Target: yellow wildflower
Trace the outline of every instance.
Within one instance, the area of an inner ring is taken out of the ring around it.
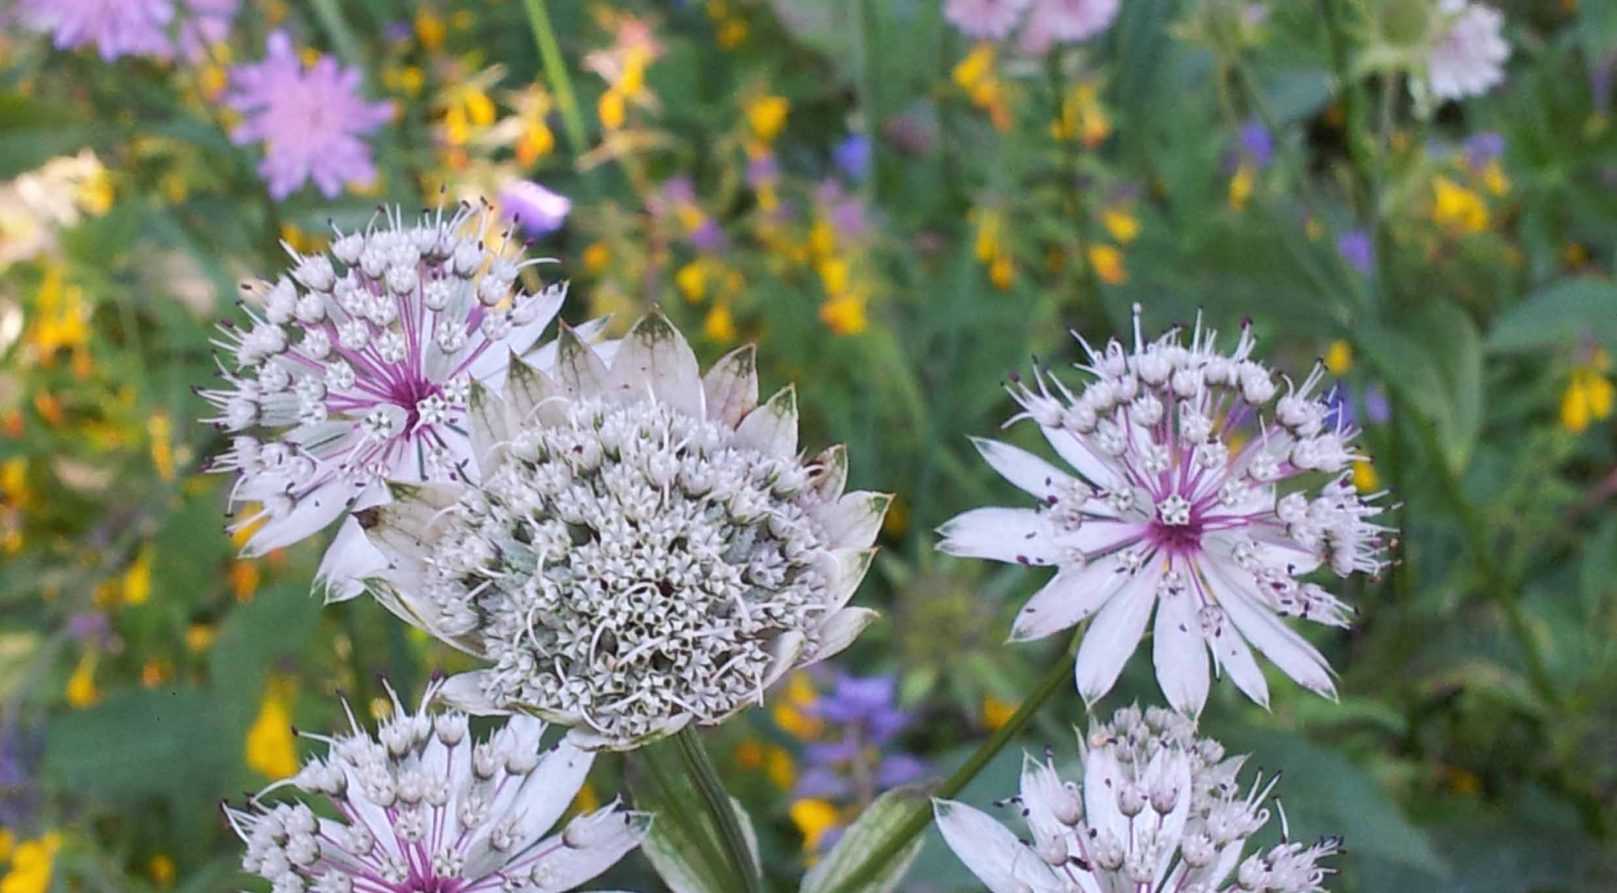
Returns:
[[[417,37],[424,48],[430,52],[438,50],[443,44],[447,30],[443,21],[430,9],[423,8],[417,12],[414,22],[414,26]]]
[[[790,818],[804,836],[804,848],[808,853],[817,851],[824,836],[840,825],[840,814],[834,804],[820,798],[803,798],[792,803],[789,810]]]
[[[722,49],[733,50],[745,42],[749,32],[748,26],[745,20],[738,18],[729,18],[720,24],[716,34],[716,42]]]
[[[772,710],[772,715],[776,723],[782,730],[799,739],[811,739],[819,735],[823,728],[821,721],[807,711],[817,698],[812,679],[806,672],[798,671],[789,676],[783,695]]]
[[[220,97],[228,86],[229,80],[228,68],[216,62],[209,62],[201,67],[198,73],[198,86],[203,96],[211,101]]]
[[[1127,245],[1136,239],[1140,231],[1140,224],[1137,218],[1125,207],[1119,206],[1113,206],[1102,212],[1102,223],[1107,232],[1120,244]]]
[[[795,763],[789,751],[777,744],[770,744],[765,753],[765,769],[767,777],[776,788],[785,791],[791,790],[796,783],[797,775]]]
[[[124,573],[121,583],[122,602],[127,605],[135,606],[144,604],[149,600],[152,583],[153,549],[150,544],[146,544],[138,552],[135,559]]]
[[[1337,339],[1331,342],[1324,356],[1324,362],[1327,370],[1336,376],[1345,375],[1353,366],[1353,353],[1351,345],[1344,340]]]
[[[172,424],[166,413],[156,411],[147,422],[147,432],[152,444],[150,448],[153,464],[161,480],[169,482],[174,479],[175,472],[172,439]]]
[[[790,107],[789,99],[775,95],[766,95],[752,99],[746,104],[745,113],[748,125],[754,137],[764,144],[773,142],[785,126]]]
[[[624,56],[622,71],[614,87],[628,98],[638,96],[644,88],[644,78],[646,65],[651,61],[650,54],[645,46],[635,46],[628,49]]]
[[[268,681],[258,715],[248,731],[245,744],[245,760],[248,767],[269,778],[283,778],[293,774],[299,769],[292,727],[291,703],[294,695],[293,683],[290,679],[275,678]]]
[[[1001,291],[1008,290],[1014,283],[1016,268],[1013,260],[1008,254],[999,254],[994,257],[989,266],[989,278],[992,284]]]
[[[1051,136],[1058,140],[1077,140],[1087,148],[1093,148],[1101,144],[1110,136],[1112,128],[1109,118],[1100,102],[1098,85],[1092,82],[1081,82],[1070,87],[1063,97],[1058,117],[1051,125]]]
[[[476,131],[489,127],[495,122],[497,113],[493,101],[478,83],[470,83],[453,87],[446,94],[443,102],[444,116],[443,121],[445,136],[451,146],[461,146],[469,142]]]
[[[1353,476],[1352,477],[1355,488],[1361,492],[1368,493],[1374,492],[1380,489],[1379,475],[1374,466],[1369,460],[1355,460],[1352,467]]]
[[[1088,259],[1098,278],[1106,284],[1117,285],[1127,281],[1127,273],[1122,252],[1110,244],[1102,243],[1091,245],[1088,250]]]
[[[1597,350],[1586,363],[1574,369],[1562,398],[1560,416],[1563,427],[1573,433],[1582,433],[1593,423],[1607,418],[1612,414],[1617,391],[1606,374],[1610,364],[1609,358],[1604,351]]]
[[[969,93],[986,81],[992,79],[995,56],[995,45],[990,42],[983,42],[976,45],[953,69],[952,78],[955,84]]]
[[[594,242],[584,249],[581,258],[585,271],[592,275],[598,275],[606,269],[611,260],[611,250],[604,242]]]
[[[675,285],[688,302],[696,303],[705,297],[707,290],[709,261],[699,258],[683,265],[675,274]]]
[[[737,331],[731,311],[724,303],[715,303],[705,317],[703,326],[704,334],[709,340],[719,343],[726,343],[733,342],[737,336]]]
[[[749,737],[745,739],[735,748],[734,759],[737,765],[746,770],[755,770],[763,766],[764,758],[764,747],[757,739]]]
[[[1497,158],[1489,162],[1482,172],[1482,183],[1489,192],[1497,196],[1502,196],[1510,191],[1510,180],[1504,172],[1502,165]]]
[[[165,854],[159,853],[152,856],[147,865],[147,874],[157,887],[166,889],[173,886],[176,876],[176,867],[172,858]]]
[[[516,156],[519,164],[525,167],[531,166],[554,150],[555,138],[553,133],[544,121],[538,118],[528,118],[523,121],[523,128],[516,147]]]
[[[246,603],[251,602],[261,581],[261,574],[256,561],[244,559],[232,560],[229,570],[229,579],[233,596],[238,603]]]
[[[1434,202],[1432,212],[1434,221],[1448,230],[1463,233],[1474,233],[1484,231],[1489,225],[1488,210],[1481,197],[1475,192],[1445,177],[1439,176],[1433,179]]]
[[[864,332],[868,327],[868,318],[864,299],[855,295],[845,294],[830,299],[822,304],[820,310],[820,318],[836,335],[855,335]]]
[[[100,693],[96,685],[94,676],[99,657],[93,652],[88,651],[83,654],[69,678],[65,690],[65,695],[68,705],[76,709],[82,709],[93,705],[100,700]]]
[[[384,86],[391,91],[413,98],[419,96],[425,85],[425,75],[421,68],[413,65],[404,66],[387,66],[382,69],[382,81]]]
[[[846,291],[849,278],[849,265],[846,259],[841,257],[832,256],[823,258],[816,265],[816,269],[826,293],[833,296],[841,295]]]
[[[172,676],[172,665],[166,660],[159,658],[150,658],[143,664],[141,674],[141,684],[147,688],[155,688],[167,681]]]
[[[1017,705],[991,695],[985,695],[982,702],[982,718],[984,726],[991,730],[998,730],[1016,713]]]
[[[809,253],[817,257],[826,257],[831,255],[836,251],[837,239],[834,227],[827,221],[819,218],[811,227],[808,240]]]
[[[193,623],[188,628],[185,635],[185,643],[187,650],[193,653],[201,653],[206,651],[211,647],[217,636],[215,628],[207,623]]]
[[[1231,208],[1237,211],[1244,210],[1249,202],[1254,191],[1256,171],[1252,165],[1243,162],[1237,168],[1230,181],[1228,189],[1228,201]]]
[[[54,862],[61,845],[61,835],[57,832],[49,832],[38,838],[26,841],[16,846],[9,870],[0,882],[0,893],[45,893],[50,889]]]
[[[10,860],[15,849],[16,843],[14,834],[8,828],[0,827],[0,862],[6,862]]]
[[[65,269],[59,264],[51,264],[47,268],[36,297],[36,309],[28,340],[36,356],[49,364],[60,350],[71,350],[76,354],[85,350],[89,340],[88,311],[81,288],[66,282]]]

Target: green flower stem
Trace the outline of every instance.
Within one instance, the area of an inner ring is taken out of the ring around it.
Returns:
[[[740,880],[743,889],[749,893],[764,893],[759,868],[752,858],[751,850],[737,817],[735,808],[694,728],[688,725],[674,736],[681,758],[685,765],[720,833],[722,845],[734,876]]]
[[[585,127],[571,82],[567,67],[556,38],[544,0],[524,0],[525,9],[550,87],[555,96],[564,127],[575,157],[582,157],[588,149]]]
[[[1031,721],[1043,704],[1058,691],[1073,684],[1073,655],[1083,635],[1080,630],[1055,660],[1035,688],[1023,701],[1012,716],[952,774],[934,792],[934,796],[944,799],[955,796]],[[858,893],[876,878],[882,869],[931,823],[933,814],[929,804],[923,803],[879,845],[872,848],[867,856],[828,893]]]
[[[314,12],[340,58],[349,65],[363,66],[364,62],[363,55],[358,41],[343,16],[339,4],[334,0],[313,0]]]

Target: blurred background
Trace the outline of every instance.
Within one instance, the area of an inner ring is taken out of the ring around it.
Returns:
[[[247,885],[216,803],[291,772],[310,748],[289,730],[336,728],[341,692],[363,713],[386,715],[380,674],[413,699],[431,672],[460,665],[365,598],[324,609],[309,587],[322,542],[241,561],[224,515],[229,478],[204,471],[224,442],[192,388],[211,381],[213,327],[235,317],[236,282],[284,269],[283,242],[308,252],[394,203],[408,210],[482,196],[510,215],[573,288],[564,315],[575,322],[610,313],[618,331],[658,303],[690,334],[705,364],[739,342],[758,341],[766,388],[797,381],[808,447],[847,442],[855,487],[895,491],[877,565],[857,599],[887,616],[827,669],[798,676],[709,739],[727,781],[759,823],[766,864],[783,889],[885,785],[948,771],[1009,716],[1060,643],[1003,644],[1013,612],[1048,572],[946,559],[933,551],[935,526],[961,509],[1013,497],[972,451],[966,435],[993,433],[1014,409],[1000,385],[1013,372],[1078,359],[1069,327],[1096,341],[1124,331],[1134,301],[1153,331],[1203,315],[1226,333],[1251,318],[1265,360],[1298,374],[1320,357],[1342,382],[1338,400],[1366,431],[1354,483],[1385,498],[1400,534],[1388,573],[1344,595],[1360,612],[1351,631],[1309,630],[1341,675],[1337,705],[1276,680],[1270,712],[1217,684],[1202,728],[1286,777],[1280,787],[1293,836],[1345,835],[1338,890],[1563,891],[1612,889],[1617,811],[1617,463],[1610,351],[1617,348],[1616,4],[1591,0],[1498,3],[1511,53],[1500,84],[1478,97],[1446,102],[1422,85],[1454,4],[1425,0],[1128,0],[1088,36],[1064,42],[1019,24],[987,38],[969,16],[1023,4],[918,0],[565,0],[483,3],[442,0],[24,0],[0,5],[0,830],[0,891],[214,891]],[[1019,743],[1074,763],[1082,701],[1062,692]],[[935,837],[902,890],[980,890]],[[980,806],[1013,792],[1021,747],[1009,747],[962,796]],[[1103,707],[1160,702],[1147,657],[1139,653]],[[624,761],[601,758],[580,805],[616,795]],[[658,890],[644,858],[634,854],[599,885]]]

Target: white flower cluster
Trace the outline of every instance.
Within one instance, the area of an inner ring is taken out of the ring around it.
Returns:
[[[725,357],[704,380],[684,339],[662,316],[644,318],[626,337],[609,369],[587,345],[563,331],[555,377],[516,362],[503,401],[474,388],[470,418],[481,483],[475,487],[410,489],[360,519],[392,565],[376,584],[379,595],[393,610],[493,664],[450,685],[459,703],[491,710],[525,709],[575,727],[574,739],[589,746],[625,748],[677,731],[688,723],[715,724],[761,695],[786,670],[842,650],[872,617],[872,612],[845,606],[866,569],[888,497],[869,493],[842,494],[846,463],[838,449],[806,462],[797,455],[795,397],[789,388],[759,407],[753,355],[747,348]]]
[[[1427,79],[1430,92],[1439,99],[1458,99],[1482,95],[1504,80],[1504,65],[1510,54],[1510,46],[1503,34],[1504,17],[1497,9],[1467,0],[1441,0],[1438,10],[1440,28],[1427,60]]]
[[[1210,685],[1208,658],[1253,700],[1268,704],[1268,686],[1248,646],[1254,646],[1301,684],[1324,695],[1335,694],[1328,664],[1313,646],[1279,620],[1282,615],[1344,627],[1350,610],[1313,577],[1379,573],[1387,528],[1369,521],[1382,511],[1355,492],[1350,466],[1356,432],[1321,394],[1325,372],[1318,366],[1301,384],[1279,384],[1268,368],[1251,358],[1254,336],[1245,328],[1230,354],[1216,350],[1216,333],[1197,325],[1187,346],[1176,329],[1151,342],[1141,337],[1138,306],[1132,352],[1114,340],[1098,352],[1085,343],[1089,364],[1078,367],[1093,378],[1077,395],[1052,374],[1037,371],[1033,387],[1018,381],[1011,394],[1025,410],[1010,422],[1029,418],[1074,474],[1007,443],[979,439],[979,452],[1001,475],[1035,499],[1035,507],[973,509],[943,524],[941,550],[956,555],[1057,568],[1057,574],[1020,610],[1011,639],[1040,639],[1094,616],[1076,660],[1077,688],[1091,703],[1109,692],[1155,611],[1153,655],[1159,682],[1173,707],[1192,716],[1203,708]]]
[[[1327,838],[1307,847],[1289,840],[1241,858],[1247,840],[1266,825],[1271,814],[1264,804],[1278,779],[1256,779],[1243,793],[1236,780],[1245,756],[1226,757],[1216,740],[1197,738],[1192,722],[1169,710],[1126,708],[1116,711],[1110,724],[1094,725],[1086,743],[1082,739],[1083,785],[1061,779],[1048,755],[1044,762],[1025,757],[1019,795],[1000,804],[1018,808],[1033,838],[1024,842],[984,812],[958,802],[934,800],[939,827],[951,848],[992,893],[1106,893],[1125,890],[1170,890],[1182,893],[1318,893],[1331,870],[1320,863],[1339,850],[1339,841]]]
[[[441,210],[408,227],[397,212],[388,213],[383,226],[337,236],[328,254],[302,256],[288,248],[295,262],[289,276],[243,284],[248,326],[224,325],[220,339],[222,386],[200,392],[216,409],[209,421],[233,435],[232,447],[214,462],[214,470],[237,474],[231,502],[259,504],[263,510],[239,524],[263,523],[246,544],[245,554],[256,555],[293,543],[324,528],[354,506],[382,498],[379,482],[449,480],[462,474],[467,458],[464,416],[472,382],[499,382],[511,355],[528,352],[560,307],[567,291],[564,283],[527,295],[517,280],[521,268],[541,261],[508,258],[509,231],[496,246],[480,241],[488,215],[466,204],[446,220]]]
[[[434,686],[416,712],[408,712],[394,697],[394,713],[372,737],[350,716],[351,732],[333,737],[311,736],[329,745],[325,758],[314,757],[294,776],[271,785],[242,808],[224,807],[229,824],[248,846],[241,868],[270,882],[273,893],[497,893],[562,891],[597,876],[639,844],[650,826],[650,816],[621,810],[616,803],[572,819],[559,833],[546,834],[567,809],[584,781],[593,757],[564,740],[548,750],[541,750],[542,721],[516,715],[486,740],[473,740],[466,715],[455,711],[429,712]],[[266,801],[268,792],[285,786],[330,800],[337,818],[319,817],[305,802]]]

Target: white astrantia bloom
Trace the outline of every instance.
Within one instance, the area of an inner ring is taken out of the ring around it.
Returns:
[[[1326,373],[1318,365],[1303,382],[1278,385],[1269,369],[1251,357],[1255,339],[1246,327],[1230,354],[1215,349],[1215,333],[1197,326],[1187,347],[1176,329],[1151,342],[1141,337],[1138,306],[1132,352],[1114,340],[1079,367],[1093,379],[1076,395],[1050,372],[1036,371],[1033,386],[1019,380],[1010,390],[1024,410],[1010,421],[1031,419],[1073,474],[1012,445],[982,438],[975,443],[990,466],[1037,501],[1035,508],[980,508],[963,513],[942,525],[940,549],[949,554],[1056,568],[1057,573],[1018,613],[1011,640],[1041,639],[1092,617],[1074,667],[1078,690],[1091,704],[1110,690],[1155,613],[1152,650],[1158,682],[1175,710],[1199,714],[1211,686],[1208,659],[1254,701],[1268,705],[1268,685],[1250,650],[1254,646],[1300,684],[1334,698],[1332,674],[1322,654],[1279,619],[1288,616],[1345,627],[1351,610],[1313,579],[1381,571],[1386,528],[1368,521],[1382,510],[1359,496],[1350,480],[1355,432],[1320,394]]]
[[[372,736],[349,714],[350,732],[329,737],[305,735],[328,745],[325,757],[312,757],[296,775],[272,784],[241,807],[223,806],[230,825],[247,845],[241,869],[269,881],[272,893],[543,893],[568,890],[599,875],[644,840],[652,817],[621,809],[616,802],[574,818],[549,835],[583,784],[594,756],[565,740],[542,750],[543,722],[528,716],[514,716],[484,741],[470,735],[466,713],[428,710],[439,689],[434,684],[415,713],[405,709],[394,695],[394,712]],[[330,801],[334,818],[324,818],[303,801],[271,798],[270,792],[287,787]]]
[[[383,479],[415,482],[457,479],[469,464],[465,402],[473,382],[499,386],[511,355],[528,353],[565,300],[565,282],[528,295],[517,278],[521,270],[543,259],[521,260],[507,230],[495,244],[481,241],[490,213],[465,204],[453,216],[429,212],[417,225],[406,225],[397,210],[360,232],[338,233],[328,253],[294,257],[289,277],[243,284],[248,325],[224,324],[220,338],[222,386],[200,392],[216,409],[209,420],[232,436],[231,448],[215,460],[212,470],[236,474],[230,502],[262,507],[236,523],[259,526],[244,546],[245,555],[259,555],[318,533],[351,509],[384,499]],[[334,597],[350,597],[362,590],[350,578],[375,563],[350,520],[329,552],[320,575]]]
[[[1082,785],[1060,778],[1048,753],[1042,762],[1025,755],[1019,794],[997,805],[1016,809],[1029,831],[1025,840],[982,811],[956,801],[933,800],[939,830],[955,854],[994,893],[1318,893],[1333,870],[1320,863],[1340,850],[1340,839],[1328,838],[1308,846],[1288,840],[1241,858],[1246,841],[1268,823],[1271,814],[1265,804],[1279,777],[1257,778],[1243,790],[1237,778],[1246,756],[1227,757],[1216,740],[1197,738],[1193,723],[1170,710],[1126,708],[1117,711],[1110,724],[1094,725],[1086,742],[1081,733]]]
[[[611,363],[564,328],[554,374],[514,362],[503,399],[474,385],[470,398],[470,432],[481,485],[398,487],[393,503],[360,514],[361,524],[390,562],[371,584],[376,596],[396,614],[493,665],[451,680],[448,691],[462,707],[481,711],[526,710],[573,727],[574,740],[585,746],[629,749],[692,724],[715,724],[754,701],[787,670],[839,652],[874,618],[874,611],[846,606],[872,559],[872,546],[890,497],[866,492],[843,493],[847,463],[840,447],[806,460],[798,453],[796,394],[790,386],[759,406],[754,352],[749,346],[725,356],[704,376],[683,336],[660,313],[643,318],[621,342]]]
[[[1510,54],[1510,46],[1503,36],[1503,15],[1494,8],[1467,0],[1442,0],[1438,10],[1439,32],[1427,58],[1427,79],[1431,93],[1441,99],[1460,99],[1483,94],[1504,80],[1504,65]]]

